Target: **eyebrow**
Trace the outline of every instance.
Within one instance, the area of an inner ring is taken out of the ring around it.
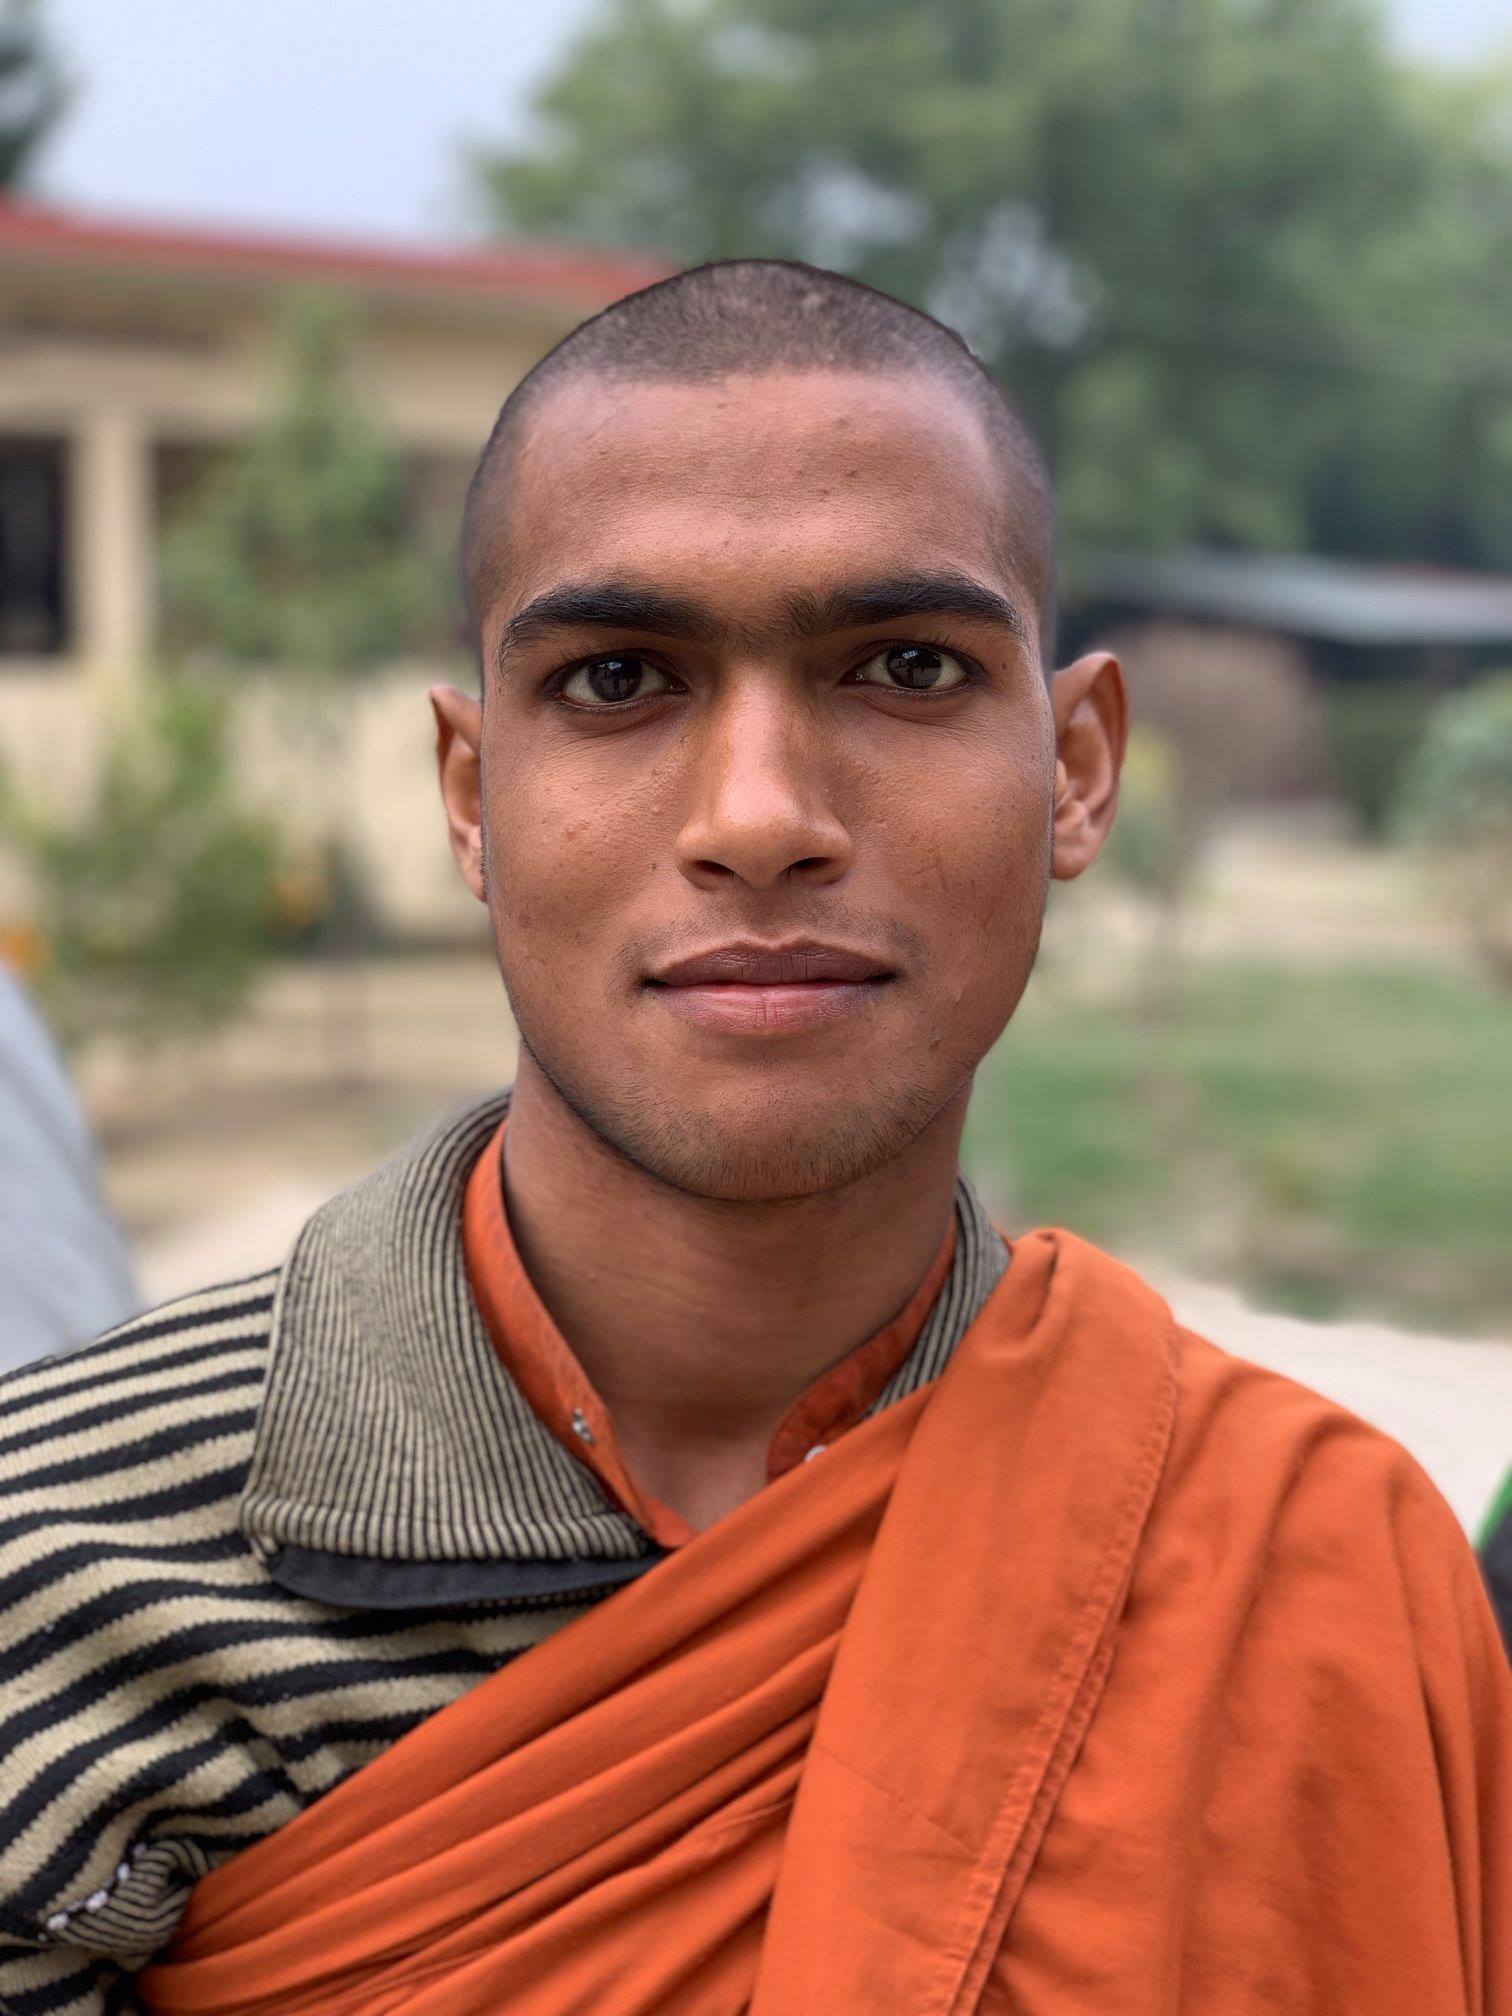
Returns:
[[[899,574],[844,585],[822,593],[804,590],[788,597],[783,607],[787,622],[798,635],[811,639],[847,629],[924,616],[947,616],[994,623],[1009,630],[1020,642],[1028,642],[1028,626],[1019,608],[1003,594],[952,568],[925,574]],[[507,624],[499,647],[499,660],[556,629],[579,628],[642,632],[708,643],[729,635],[734,627],[719,613],[695,601],[636,584],[611,580],[560,584],[531,599]]]
[[[566,628],[597,628],[609,630],[634,630],[709,642],[722,628],[716,618],[693,602],[634,584],[610,581],[598,583],[568,583],[549,589],[529,601],[507,624],[501,641],[500,658],[551,631]]]
[[[821,596],[806,592],[790,597],[786,609],[795,630],[807,637],[824,635],[835,631],[922,616],[948,616],[994,623],[1010,630],[1021,643],[1028,643],[1028,626],[1020,609],[1003,594],[951,568],[937,572],[891,576],[834,589]]]

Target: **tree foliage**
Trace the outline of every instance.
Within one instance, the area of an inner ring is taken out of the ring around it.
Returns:
[[[110,1031],[146,1046],[213,1025],[242,1005],[271,948],[268,930],[276,847],[267,823],[238,809],[228,738],[228,708],[223,690],[202,678],[161,678],[109,734],[89,804],[62,814],[12,805],[7,813],[36,885],[47,953],[37,983],[65,1040]]]
[[[61,66],[43,31],[36,0],[0,0],[0,189],[21,185],[30,163],[63,114],[69,94]]]
[[[436,567],[411,526],[408,477],[400,449],[350,392],[345,371],[351,330],[338,302],[314,293],[293,301],[285,334],[287,373],[277,409],[211,476],[171,526],[163,547],[167,635],[178,648],[219,660],[259,664],[328,683],[402,658],[436,621],[439,599]]]
[[[1226,542],[1505,564],[1512,518],[1512,72],[1416,73],[1392,52],[1379,17],[1358,0],[880,0],[607,0],[538,97],[535,127],[523,145],[473,155],[486,212],[500,228],[663,247],[684,260],[761,253],[800,257],[856,274],[952,320],[1017,395],[1052,453],[1070,533],[1114,543]]]
[[[414,522],[409,474],[401,448],[351,388],[349,367],[353,329],[340,302],[312,292],[292,300],[284,334],[287,362],[279,398],[267,420],[217,467],[172,522],[163,545],[165,632],[173,652],[217,666],[236,662],[266,673],[276,684],[281,749],[288,759],[280,810],[285,829],[282,887],[305,886],[303,948],[346,958],[359,952],[379,934],[355,833],[359,809],[350,702],[353,682],[384,669],[435,638],[446,607],[443,554]],[[357,1011],[333,1012],[333,1024],[354,1025]]]

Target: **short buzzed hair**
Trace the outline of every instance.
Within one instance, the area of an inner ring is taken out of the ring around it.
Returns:
[[[799,262],[762,258],[709,262],[626,296],[575,328],[528,373],[504,403],[471,480],[463,516],[462,561],[468,608],[475,635],[485,576],[495,573],[488,548],[498,536],[498,506],[507,500],[511,458],[530,414],[553,388],[579,375],[610,382],[717,382],[729,376],[789,372],[924,373],[946,383],[976,408],[1004,470],[1005,512],[1018,561],[1038,604],[1043,659],[1048,667],[1053,650],[1056,542],[1053,485],[1039,445],[994,379],[958,334],[937,319],[861,282]]]

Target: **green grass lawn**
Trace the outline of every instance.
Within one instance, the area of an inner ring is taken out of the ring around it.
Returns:
[[[980,1071],[967,1142],[967,1162],[1012,1224],[1061,1223],[1116,1249],[1146,1251],[1234,1282],[1263,1302],[1313,1315],[1363,1311],[1404,1323],[1512,1335],[1512,1001],[1455,975],[1415,970],[1301,970],[1197,964],[1183,977],[1176,1005],[1161,1020],[1131,1004],[1089,1000],[1053,969],[1039,975],[1008,1033]]]

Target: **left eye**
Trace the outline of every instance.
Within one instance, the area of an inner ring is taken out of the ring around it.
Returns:
[[[671,689],[671,680],[644,657],[627,653],[607,656],[580,666],[559,687],[563,697],[582,706],[600,710]]]
[[[959,661],[950,654],[921,645],[887,646],[856,669],[855,678],[891,690],[914,692],[950,690],[968,682],[968,675]]]

